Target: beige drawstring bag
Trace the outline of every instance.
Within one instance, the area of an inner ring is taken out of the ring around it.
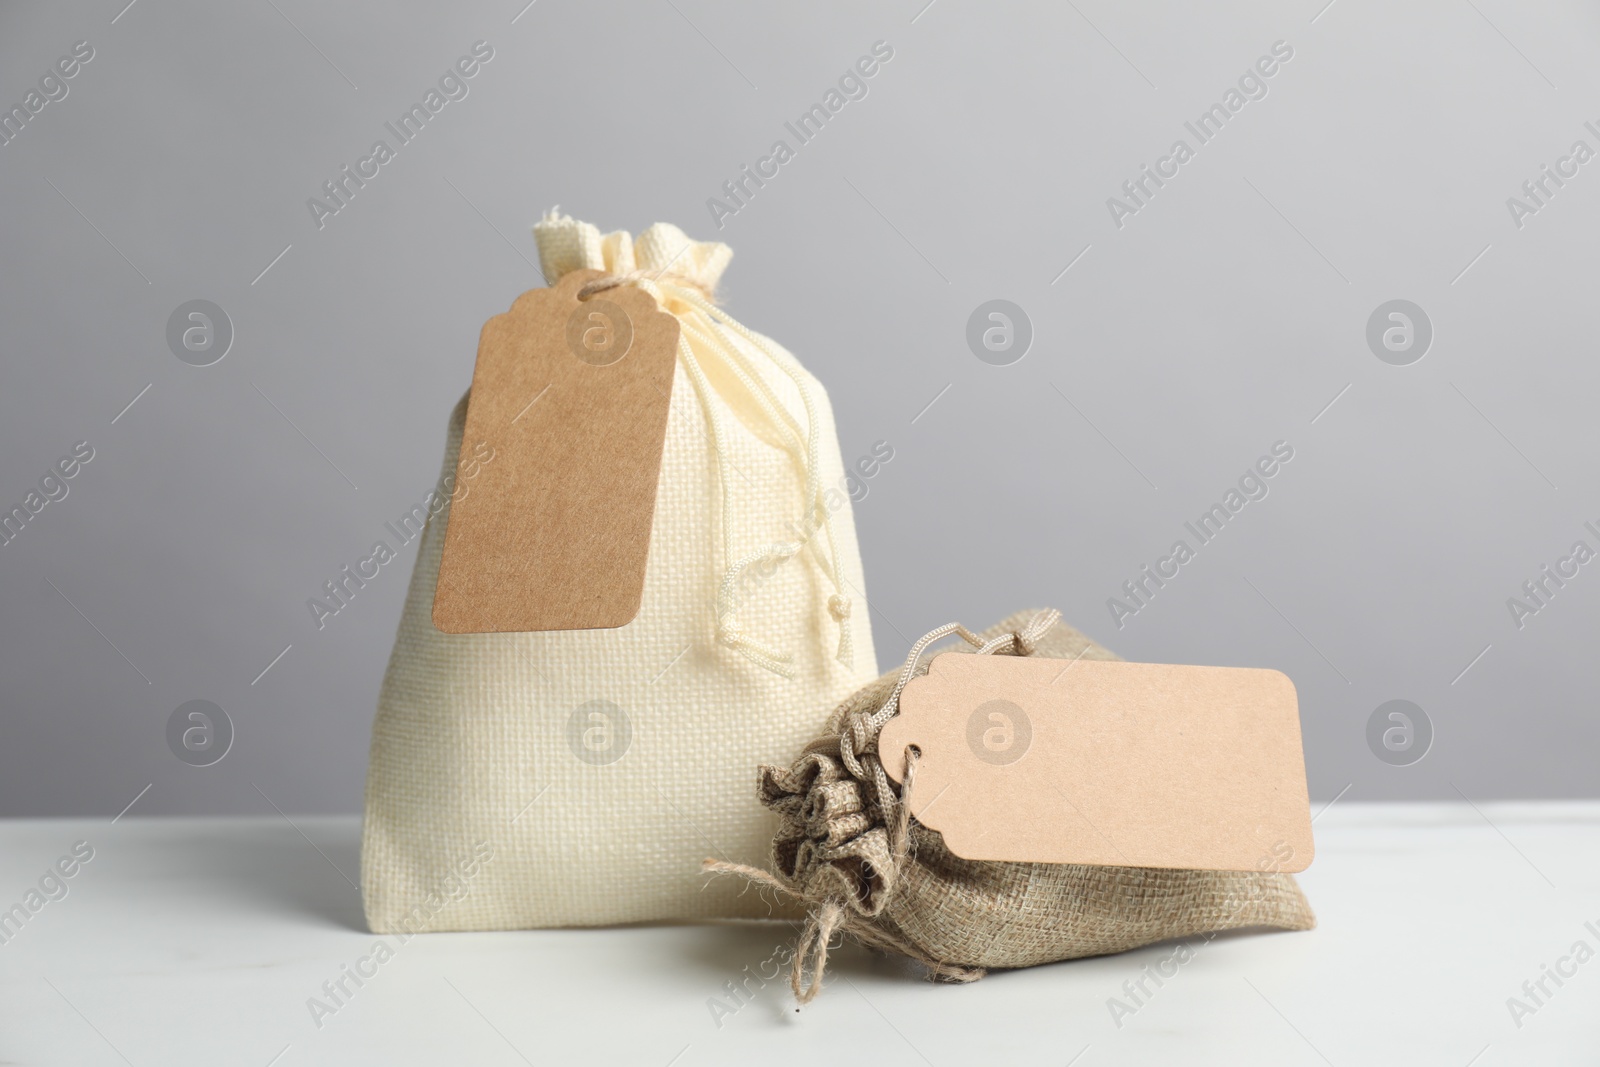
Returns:
[[[640,612],[618,629],[521,633],[444,634],[431,621],[449,505],[426,526],[375,720],[365,799],[362,882],[367,921],[375,932],[527,928],[772,915],[770,902],[730,881],[707,887],[696,870],[703,855],[752,864],[765,858],[778,823],[750,794],[750,767],[785,761],[822,729],[831,708],[878,673],[863,604],[864,583],[834,421],[824,390],[785,349],[726,317],[711,297],[732,253],[724,244],[693,242],[672,225],[654,225],[636,241],[554,213],[533,227],[548,284],[579,268],[605,270],[608,284],[638,285],[679,319],[681,329]],[[442,473],[458,472],[467,398],[451,417]]]

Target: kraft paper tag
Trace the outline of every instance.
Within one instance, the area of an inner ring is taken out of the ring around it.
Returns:
[[[434,625],[447,633],[566,630],[619,627],[633,620],[640,607],[679,336],[679,322],[637,286],[616,286],[579,302],[578,289],[604,272],[589,270],[568,273],[556,286],[523,293],[508,312],[488,320],[481,333],[463,440],[488,442],[496,457],[476,474],[471,491],[451,505],[433,608]]]
[[[903,781],[907,745],[920,748],[910,806],[917,820],[942,834],[949,849],[963,859],[1193,869],[1300,872],[1311,863],[1313,849],[1296,692],[1287,675],[1270,670],[947,653],[934,658],[926,675],[911,681],[902,694],[898,714],[880,731],[879,748],[885,768],[896,781]]]

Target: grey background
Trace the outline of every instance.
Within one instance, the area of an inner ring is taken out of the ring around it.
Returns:
[[[1504,202],[1600,118],[1596,9],[1575,0],[1180,4],[810,4],[779,8],[688,0],[627,5],[200,3],[112,0],[93,4],[12,4],[0,11],[0,99],[8,108],[80,38],[96,56],[0,156],[5,284],[0,287],[0,499],[9,507],[79,439],[97,456],[16,540],[0,549],[0,814],[139,814],[358,810],[371,715],[415,551],[411,547],[319,633],[304,602],[434,484],[448,411],[469,382],[479,325],[539,281],[529,224],[554,203],[609,230],[668,220],[737,249],[725,290],[732,313],[795,351],[829,387],[847,459],[887,438],[896,451],[856,511],[882,665],[926,629],[953,619],[983,626],[1023,606],[1049,604],[1130,659],[1278,667],[1298,684],[1314,799],[1594,795],[1597,562],[1518,631],[1505,601],[1600,519],[1592,316],[1600,162],[1591,163],[1519,230]],[[1271,486],[1119,632],[1105,603],[1279,439],[1296,451]],[[320,231],[304,204],[480,38],[496,55],[427,129]],[[704,204],[881,38],[894,60],[719,233]],[[1227,128],[1119,230],[1105,204],[1279,39],[1296,53]],[[164,744],[167,716],[193,698],[221,704],[237,728],[229,756],[208,769],[183,765]],[[969,312],[993,297],[1020,303],[1036,330],[1031,352],[1011,367],[985,366],[963,340]],[[1399,297],[1423,306],[1437,335],[1426,359],[1405,368],[1380,363],[1363,340],[1372,309]],[[222,362],[197,369],[166,349],[167,315],[196,297],[226,308],[237,336]],[[1396,697],[1426,709],[1436,738],[1421,763],[1390,767],[1367,749],[1368,715]]]

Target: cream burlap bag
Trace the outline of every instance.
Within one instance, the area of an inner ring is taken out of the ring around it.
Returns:
[[[544,273],[552,286],[569,271],[592,267],[651,292],[682,324],[641,609],[635,621],[615,630],[447,635],[433,628],[431,614],[448,506],[427,525],[375,719],[367,785],[362,867],[364,906],[373,931],[500,929],[770,915],[769,906],[732,883],[707,889],[693,868],[703,854],[752,863],[764,857],[778,821],[748,794],[749,767],[786,758],[822,729],[829,709],[877,673],[863,602],[864,583],[834,423],[824,390],[783,348],[727,319],[709,300],[732,252],[722,244],[692,242],[673,226],[656,225],[638,239],[553,215],[535,226]],[[466,400],[451,417],[443,472],[457,472]]]
[[[1295,880],[1264,862],[1260,873],[967,861],[950,853],[939,834],[910,819],[900,794],[915,788],[915,760],[902,787],[893,785],[878,760],[878,731],[897,710],[900,691],[911,678],[927,671],[920,655],[932,641],[957,632],[975,648],[952,651],[1056,658],[1114,660],[1115,655],[1059,621],[1059,612],[1023,612],[976,636],[952,623],[928,634],[914,646],[904,668],[877,679],[847,699],[791,768],[761,767],[759,790],[763,803],[783,818],[771,851],[777,878],[760,869],[708,860],[706,870],[741,875],[805,902],[810,913],[793,962],[791,980],[796,997],[804,1004],[818,993],[832,935],[842,931],[869,946],[917,959],[937,978],[971,982],[994,968],[1012,968],[1128,950],[1158,941],[1244,927],[1311,928],[1315,920]]]

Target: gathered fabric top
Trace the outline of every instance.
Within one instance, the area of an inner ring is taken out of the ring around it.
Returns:
[[[734,252],[724,243],[695,241],[670,223],[655,223],[634,239],[630,233],[620,230],[604,234],[594,225],[562,214],[555,207],[533,226],[546,283],[554,287],[569,272],[582,269],[603,270],[614,276],[670,277],[674,282],[694,287],[715,303],[715,290]]]

